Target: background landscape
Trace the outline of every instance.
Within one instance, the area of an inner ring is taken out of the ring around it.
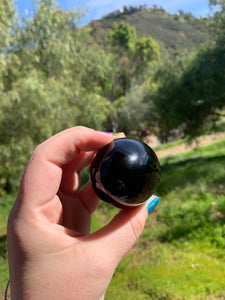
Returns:
[[[80,9],[66,10],[58,7],[58,3],[51,0],[39,1],[31,16],[21,19],[12,0],[3,0],[0,4],[0,228],[0,297],[3,295],[8,276],[6,236],[7,216],[14,202],[22,173],[28,159],[36,146],[55,133],[71,126],[82,125],[100,130],[118,132],[123,131],[130,137],[142,139],[152,146],[159,156],[162,169],[162,179],[158,193],[161,199],[160,204],[148,221],[140,240],[119,265],[106,295],[107,299],[225,299],[225,167],[225,44],[225,1],[210,0],[208,6],[220,8],[211,16],[198,18],[181,10],[173,15],[160,6],[125,6],[83,26],[79,25],[84,13]],[[105,225],[118,210],[102,202],[93,217],[92,232]],[[82,182],[88,181],[88,168],[82,174]],[[146,130],[150,131],[150,135],[146,136]]]

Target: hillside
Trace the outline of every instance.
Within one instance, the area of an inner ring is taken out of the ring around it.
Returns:
[[[145,8],[147,9],[138,10],[133,13],[126,14],[122,11],[115,11],[99,20],[90,22],[92,35],[97,42],[102,43],[111,27],[114,22],[124,21],[135,27],[137,32],[138,37],[145,36],[151,36],[167,49],[174,53],[178,51],[187,50],[198,47],[205,42],[210,39],[210,35],[207,20],[206,18],[196,18],[191,14],[186,14],[181,11],[179,14],[173,15],[161,8]]]

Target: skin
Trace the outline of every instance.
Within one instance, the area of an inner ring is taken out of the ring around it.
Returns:
[[[12,300],[25,300],[56,299],[65,300],[104,299],[105,292],[110,282],[115,269],[122,258],[133,245],[141,233],[148,215],[146,207],[148,203],[135,208],[121,210],[110,223],[95,233],[89,234],[92,214],[98,206],[99,200],[95,194],[89,182],[79,190],[79,173],[86,166],[90,164],[96,151],[113,140],[113,136],[84,127],[75,127],[57,134],[38,146],[31,157],[25,169],[16,201],[11,211],[8,222],[8,246],[11,296]]]

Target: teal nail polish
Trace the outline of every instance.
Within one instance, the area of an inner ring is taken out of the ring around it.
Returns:
[[[148,204],[147,209],[149,215],[154,209],[155,209],[159,202],[160,198],[158,197],[154,197],[156,198],[153,198],[151,202]]]

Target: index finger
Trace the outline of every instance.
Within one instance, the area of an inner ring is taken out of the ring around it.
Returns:
[[[19,195],[19,200],[24,204],[31,209],[39,207],[45,204],[54,198],[59,188],[62,176],[62,170],[63,166],[71,161],[77,155],[82,151],[96,151],[108,143],[112,141],[113,137],[104,133],[85,127],[74,127],[61,132],[47,140],[36,148],[27,165],[21,183]]]

